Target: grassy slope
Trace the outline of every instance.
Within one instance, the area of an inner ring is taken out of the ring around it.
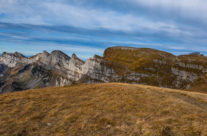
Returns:
[[[191,88],[188,90],[191,90],[201,92],[206,92],[207,84],[206,86],[207,80],[207,75],[204,75],[201,70],[188,68],[184,68],[177,65],[176,63],[181,62],[185,64],[190,64],[204,66],[202,67],[207,68],[207,57],[205,56],[191,55],[182,55],[177,57],[169,53],[161,51],[148,48],[142,48],[122,47],[113,47],[106,49],[104,53],[104,59],[113,64],[119,64],[123,66],[123,67],[127,67],[129,70],[134,71],[140,73],[152,74],[155,76],[151,76],[147,78],[141,78],[139,82],[140,83],[142,83],[155,86],[164,86],[170,88],[177,88],[175,85],[176,75],[172,74],[171,67],[176,68],[182,71],[183,70],[188,72],[197,74],[199,77],[198,81],[197,79],[192,85],[191,82],[187,81],[185,83],[184,79],[178,88],[181,89],[185,89],[187,84],[191,84]],[[122,69],[122,71],[116,68],[116,65],[111,66],[116,70],[117,73],[122,74],[126,72],[127,71],[126,69]],[[152,60],[159,60],[162,64],[156,63]],[[126,81],[129,82],[131,81]]]
[[[176,57],[171,54],[166,52],[147,48],[141,48],[123,47],[112,47],[107,49],[106,49],[104,53],[104,59],[108,60],[108,61],[121,64],[128,67],[130,70],[135,71],[140,71],[140,68],[148,66],[151,66],[153,62],[154,59],[164,60],[169,62],[171,58],[172,59]]]
[[[118,83],[111,83],[109,84],[80,85],[58,88],[47,88],[0,95],[0,136],[69,136],[82,135],[91,136],[95,135],[98,136],[115,135],[124,136],[128,135],[135,136],[143,135],[144,136],[186,136],[207,136],[207,95],[202,93],[186,92],[178,90],[166,89],[140,85],[134,85]]]

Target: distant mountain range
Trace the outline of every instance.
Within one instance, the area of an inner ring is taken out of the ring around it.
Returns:
[[[0,60],[0,93],[4,93],[29,89],[53,86],[62,86],[83,83],[115,82],[118,82],[144,84],[162,87],[207,92],[207,57],[198,53],[194,53],[187,55],[175,56],[169,53],[157,50],[146,48],[118,47],[112,47],[105,50],[103,57],[96,55],[84,62],[74,54],[71,57],[58,50],[49,53],[45,51],[29,58],[17,52],[13,53],[2,53]]]

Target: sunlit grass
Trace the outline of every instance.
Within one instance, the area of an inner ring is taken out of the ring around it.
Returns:
[[[116,83],[111,83],[109,84],[77,85],[68,87],[54,88],[47,88],[35,90],[31,90],[22,92],[6,94],[0,96],[0,136],[69,136],[82,135],[91,136],[95,135],[100,136],[113,135],[124,136],[140,136],[198,136],[203,136],[207,135],[207,94],[187,92],[178,90],[165,89],[140,85],[135,85]]]

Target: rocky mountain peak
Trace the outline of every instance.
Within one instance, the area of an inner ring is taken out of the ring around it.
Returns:
[[[77,58],[76,54],[74,52],[72,55],[72,58]]]
[[[44,57],[42,56],[48,57],[50,54],[46,51],[41,52],[43,53],[39,53],[29,58],[33,59],[35,58],[38,59]]]
[[[70,59],[70,57],[61,51],[59,50],[55,50],[51,52],[51,56],[59,58],[63,58],[62,57],[68,60]]]
[[[14,56],[19,57],[26,57],[24,55],[18,52],[16,52],[15,51]]]
[[[102,59],[102,57],[98,55],[95,54],[93,58],[96,59]]]
[[[9,67],[14,67],[19,64],[23,64],[27,63],[28,58],[23,55],[22,54],[17,52],[13,53],[11,53],[3,52],[1,57],[0,58],[0,63],[5,65]]]
[[[77,61],[81,63],[84,63],[84,61],[83,61],[78,57],[77,56],[74,52],[72,55],[72,59]]]
[[[51,55],[46,51],[45,50],[41,53],[47,56]]]
[[[2,55],[2,57],[10,56],[13,57],[22,58],[26,58],[24,55],[18,52],[11,53],[3,52]]]

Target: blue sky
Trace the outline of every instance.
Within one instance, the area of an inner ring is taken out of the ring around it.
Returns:
[[[51,51],[56,49],[61,50],[70,55],[74,53],[84,59],[91,57],[95,54],[102,55],[105,48],[113,46],[128,46],[154,48],[170,52],[176,55],[198,51],[207,55],[207,0],[102,0],[104,1],[96,0],[11,0],[0,0],[0,52],[6,51],[11,52],[18,51],[28,56],[38,53],[44,50]]]

